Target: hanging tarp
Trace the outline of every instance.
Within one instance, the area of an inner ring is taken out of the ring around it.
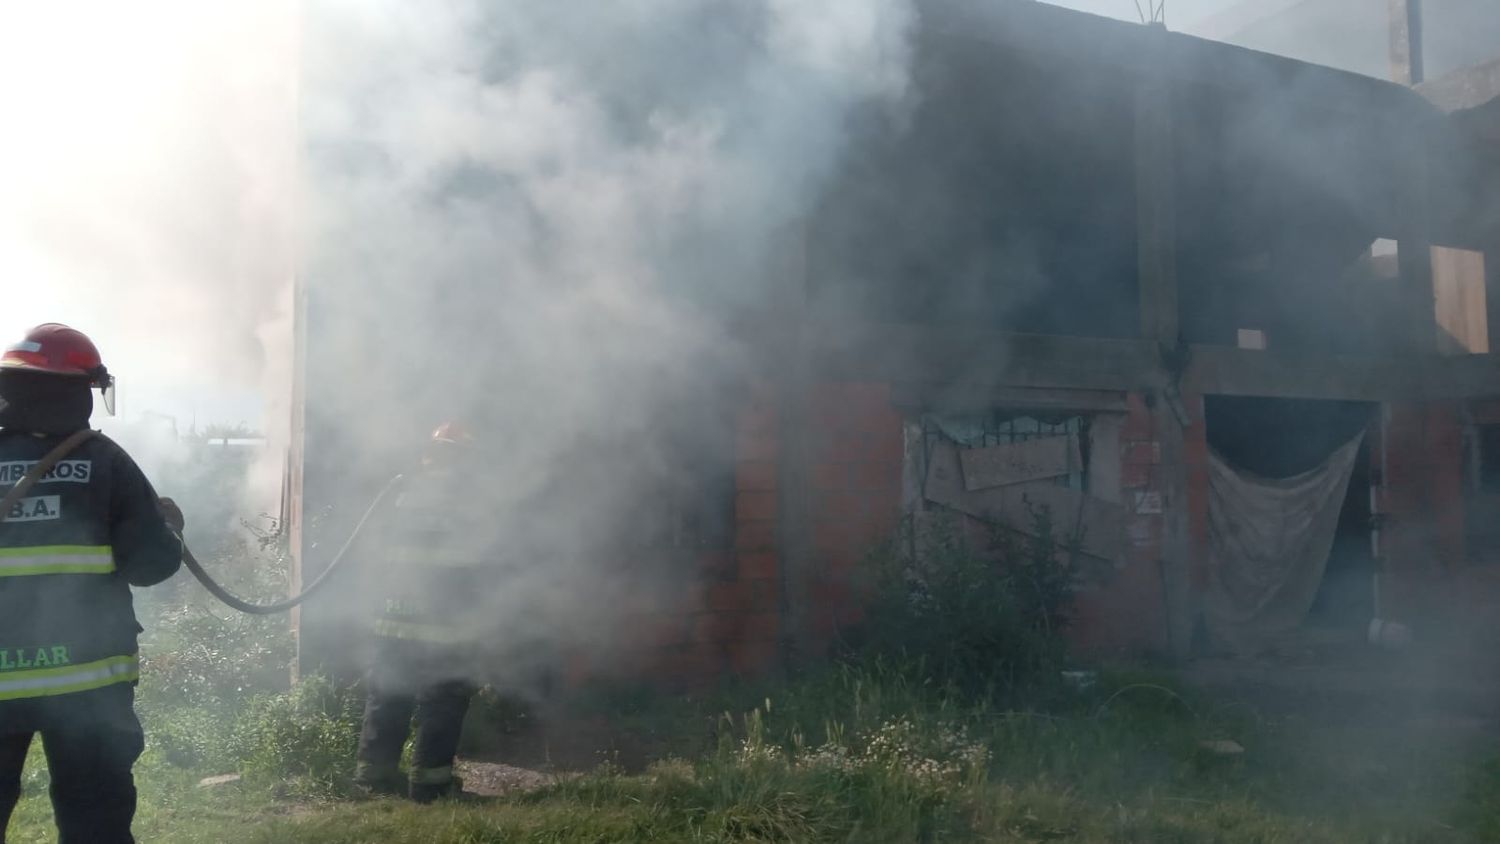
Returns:
[[[1210,455],[1209,533],[1212,577],[1206,609],[1208,625],[1218,641],[1246,654],[1264,650],[1303,622],[1318,592],[1335,536],[1350,477],[1363,437],[1363,432],[1333,452],[1323,463],[1308,472],[1281,479],[1264,478],[1234,467],[1216,453]]]

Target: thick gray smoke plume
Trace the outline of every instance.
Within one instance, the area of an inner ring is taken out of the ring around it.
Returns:
[[[308,18],[304,53],[308,203],[308,483],[310,505],[332,504],[331,526],[345,520],[371,482],[410,465],[432,426],[451,417],[476,429],[483,452],[465,479],[495,517],[496,537],[512,558],[512,573],[494,583],[494,617],[507,621],[501,638],[538,640],[563,649],[620,640],[622,615],[675,600],[663,587],[689,575],[654,567],[674,489],[692,491],[717,454],[705,444],[730,424],[721,390],[737,390],[743,354],[726,330],[731,315],[764,306],[778,233],[797,224],[841,152],[849,110],[870,102],[898,103],[905,94],[909,8],[897,0],[815,4],[786,0],[649,0],[592,4],[448,1],[425,3],[319,0]]]

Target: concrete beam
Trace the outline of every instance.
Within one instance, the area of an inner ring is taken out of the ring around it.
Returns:
[[[1258,351],[1218,346],[1193,346],[1186,378],[1205,394],[1288,398],[1378,401],[1410,397],[1418,388],[1418,370],[1403,359],[1336,357],[1318,358],[1271,351]]]
[[[1482,354],[1454,356],[1370,357],[1314,357],[1213,346],[1193,346],[1186,378],[1205,394],[1358,401],[1422,401],[1500,396],[1500,354]]]
[[[945,383],[921,382],[892,382],[891,387],[891,402],[894,406],[915,411],[934,411],[958,413],[987,411],[999,407],[1024,409],[1044,413],[1124,413],[1128,410],[1125,391],[1110,390],[1053,389],[1030,387],[1015,387],[977,382],[959,382]]]
[[[900,385],[894,392],[905,405],[930,407],[972,403],[985,396],[997,404],[1024,404],[1037,407],[1111,410],[1120,392],[1160,390],[1162,378],[1152,341],[1021,334],[939,326],[821,322],[808,324],[806,339],[812,373],[817,379],[882,381]],[[1184,381],[1206,394],[1368,401],[1413,400],[1500,396],[1500,355],[1375,357],[1313,356],[1205,345],[1190,345]]]
[[[875,323],[821,322],[809,325],[807,349],[818,377],[826,379],[913,382],[932,384],[965,383],[974,385],[1095,390],[1138,390],[1150,388],[1157,380],[1153,345],[1138,339],[1109,339],[1009,333],[957,327]]]

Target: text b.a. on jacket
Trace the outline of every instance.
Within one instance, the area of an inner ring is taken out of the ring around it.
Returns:
[[[150,586],[169,578],[180,566],[181,544],[157,511],[157,495],[135,462],[116,443],[98,434],[83,442],[34,485],[0,520],[0,720],[7,701],[80,693],[118,683],[137,680],[139,631],[129,586]],[[0,494],[10,491],[29,469],[66,438],[0,429]]]

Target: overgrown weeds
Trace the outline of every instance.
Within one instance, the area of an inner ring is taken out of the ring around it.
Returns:
[[[196,594],[193,600],[157,608],[144,649],[143,683],[138,688],[138,706],[153,759],[182,770],[242,773],[248,782],[291,797],[334,796],[347,793],[358,726],[358,693],[316,676],[291,686],[290,665],[296,648],[286,616],[247,616],[220,608],[205,594]],[[268,602],[286,595],[290,564],[278,522],[264,525],[243,524],[244,533],[220,537],[212,568],[237,593],[252,601]]]
[[[288,692],[258,696],[250,701],[232,728],[234,754],[240,761],[240,770],[251,783],[268,786],[281,795],[305,797],[341,796],[349,793],[360,719],[360,699],[353,690],[341,688],[322,678],[305,679]]]
[[[564,802],[600,806],[635,803],[653,806],[654,834],[670,839],[693,837],[708,841],[918,841],[961,831],[984,786],[988,749],[968,737],[965,726],[900,717],[867,729],[850,729],[830,720],[815,738],[794,727],[790,735],[773,727],[774,704],[768,702],[741,716],[725,715],[719,746],[696,761],[666,760],[655,764],[639,777],[627,777],[609,766],[526,799],[533,804]]]
[[[869,612],[845,657],[856,662],[880,657],[892,664],[915,667],[921,677],[966,695],[1007,694],[1053,682],[1066,657],[1065,631],[1072,614],[1076,588],[1077,538],[1059,540],[1050,511],[1038,508],[1032,512],[1032,528],[1025,536],[997,527],[990,530],[985,544],[978,548],[953,521],[938,519],[908,519],[894,540],[868,555],[865,568],[869,597]]]

